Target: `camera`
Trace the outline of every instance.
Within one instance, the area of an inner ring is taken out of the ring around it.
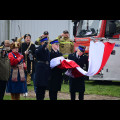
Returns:
[[[29,58],[32,62],[33,60],[33,54],[31,50],[29,50],[28,53],[29,54]]]
[[[5,58],[7,55],[6,48],[4,46],[0,46],[0,56],[1,58]]]
[[[28,52],[29,55],[31,53],[32,55],[32,51],[30,49]]]

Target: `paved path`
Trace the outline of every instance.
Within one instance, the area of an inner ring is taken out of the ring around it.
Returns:
[[[120,98],[118,97],[105,96],[101,95],[85,95],[84,98],[84,100],[120,100]],[[63,93],[59,92],[58,95],[58,99],[63,100],[70,100],[70,94],[66,93]],[[35,97],[35,95],[34,91],[29,91],[28,93],[28,97]],[[45,95],[46,98],[49,98],[49,95],[48,90]],[[78,95],[76,95],[76,100],[78,100]]]

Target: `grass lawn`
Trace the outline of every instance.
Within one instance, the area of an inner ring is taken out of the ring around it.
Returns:
[[[85,90],[86,88],[85,94],[89,94],[104,95],[116,97],[120,97],[120,82],[111,82],[105,81],[107,82],[101,81],[85,81]],[[63,84],[62,83],[62,87],[61,92],[69,93],[69,85]],[[36,100],[36,98],[29,98],[21,97],[21,100]],[[11,99],[10,95],[5,95],[4,98],[4,100],[11,100]],[[33,84],[32,82],[32,86],[28,86],[28,91],[34,90]],[[44,100],[49,100],[48,98]]]
[[[85,94],[89,94],[104,95],[116,97],[120,97],[120,82],[116,82],[102,81],[86,81],[86,89]]]
[[[85,81],[85,94],[89,94],[104,95],[116,97],[120,97],[120,82],[116,82],[102,81]],[[69,86],[65,84],[64,85],[63,83],[61,92],[65,92],[69,93]]]

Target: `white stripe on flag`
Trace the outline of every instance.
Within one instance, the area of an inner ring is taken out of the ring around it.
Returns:
[[[54,58],[50,61],[50,65],[51,69],[52,69],[57,66],[61,64],[61,63],[65,58],[62,56]]]
[[[91,76],[92,76],[97,73],[99,69],[101,66],[102,61],[104,52],[105,45],[103,44],[105,43],[99,42],[94,43],[93,41],[90,42],[89,55],[89,67],[88,72],[84,75]]]

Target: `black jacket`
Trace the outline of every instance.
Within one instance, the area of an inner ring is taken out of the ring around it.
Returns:
[[[70,83],[69,81],[70,85],[70,91],[78,92],[83,91],[85,91],[85,81],[84,83],[85,78],[83,75],[82,77],[76,78],[70,78]],[[76,52],[74,53],[69,55],[68,59],[75,61],[81,68],[87,71],[88,69],[88,56],[83,54],[84,55],[80,56],[79,60],[76,56]]]
[[[56,67],[52,69],[51,68],[51,73],[49,83],[48,89],[54,91],[60,91],[61,90],[61,86],[63,77],[62,76],[63,70],[60,69]],[[50,60],[54,58],[62,56],[62,52],[61,54],[58,50],[56,53],[53,49],[51,49],[50,56]]]
[[[41,45],[37,48],[35,52],[36,56],[37,64],[36,62],[35,73],[36,78],[35,76],[35,82],[36,86],[42,86],[47,87],[48,85],[48,81],[50,73],[50,64],[48,64],[44,63],[44,62],[48,61],[48,63],[50,62],[50,54],[49,50],[45,48],[47,45],[47,44],[46,42],[43,46]]]
[[[31,44],[31,46],[29,50],[33,51],[32,52],[33,58],[32,62],[29,58],[29,55],[27,55],[27,72],[30,73],[31,69],[31,61],[32,63],[32,72],[36,71],[35,70],[34,62],[35,54],[35,45],[33,44]],[[29,46],[29,43],[28,45],[25,41],[24,43],[22,43],[20,48],[19,51],[23,56],[24,54],[24,61],[26,59],[25,56],[25,52]]]

